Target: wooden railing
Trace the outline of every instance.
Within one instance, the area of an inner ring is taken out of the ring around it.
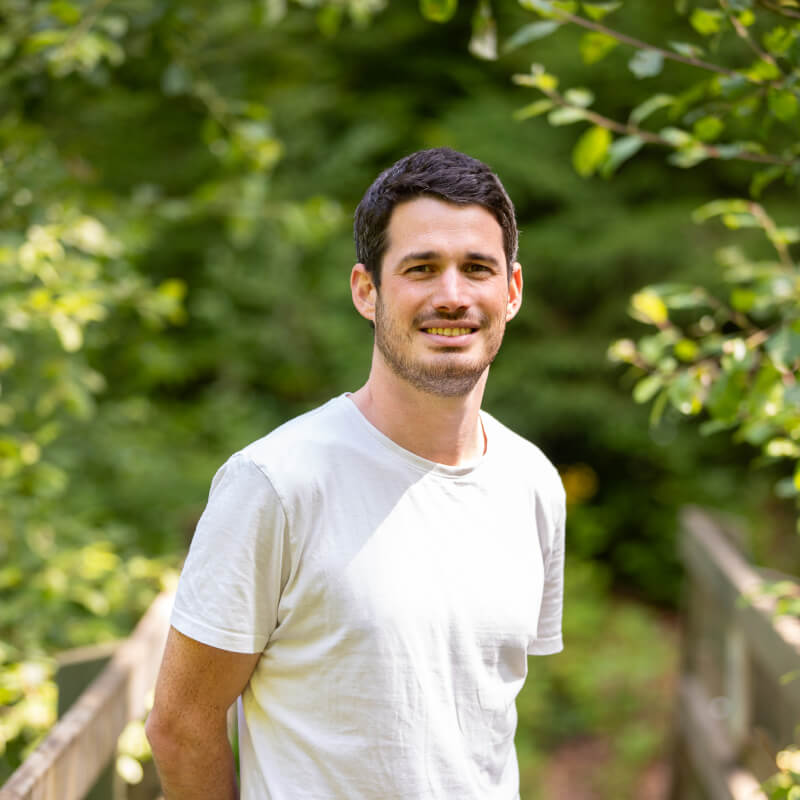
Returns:
[[[678,699],[674,800],[756,800],[765,798],[759,784],[776,771],[775,758],[778,751],[797,741],[800,706],[800,619],[774,616],[774,598],[759,592],[768,574],[748,564],[722,526],[701,510],[689,507],[682,515],[680,547],[687,574],[683,660]]]
[[[82,800],[109,764],[115,761],[118,738],[129,721],[143,718],[146,712],[146,699],[155,682],[169,625],[169,617],[173,598],[171,593],[163,593],[156,598],[129,638],[115,648],[108,663],[53,727],[47,737],[0,789],[0,800]]]
[[[699,509],[687,509],[682,517],[681,552],[687,571],[684,654],[678,697],[672,800],[764,800],[759,783],[775,771],[774,756],[782,748],[796,740],[800,718],[800,676],[800,644],[800,619],[774,616],[774,600],[758,593],[765,574],[748,564],[719,524]],[[81,800],[115,759],[118,737],[129,721],[144,718],[147,695],[154,684],[168,628],[172,596],[166,593],[156,599],[130,637],[115,648],[108,663],[59,720],[44,741],[0,789],[0,800]]]

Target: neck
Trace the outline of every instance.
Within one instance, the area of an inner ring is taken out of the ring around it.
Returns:
[[[421,391],[397,376],[378,358],[374,358],[367,384],[351,395],[352,400],[370,423],[400,446],[428,460],[451,466],[455,466],[475,460],[484,452],[486,443],[479,415],[488,369],[468,394],[456,397],[444,397]]]

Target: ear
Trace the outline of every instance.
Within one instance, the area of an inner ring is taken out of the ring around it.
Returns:
[[[375,319],[375,306],[377,291],[370,273],[362,263],[356,263],[351,272],[350,284],[353,303],[357,311],[366,319],[374,323]]]
[[[515,262],[512,268],[512,272],[509,284],[508,301],[507,305],[506,318],[507,322],[515,317],[521,305],[522,299],[523,281],[521,264]]]

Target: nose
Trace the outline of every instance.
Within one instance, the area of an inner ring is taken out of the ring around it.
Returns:
[[[448,267],[441,272],[436,281],[432,302],[437,311],[451,313],[465,308],[469,305],[464,278],[459,269]]]

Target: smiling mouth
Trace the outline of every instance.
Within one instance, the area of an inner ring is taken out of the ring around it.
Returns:
[[[473,328],[456,328],[452,327],[442,328],[423,328],[424,332],[429,334],[449,336],[452,337],[466,335],[474,332]]]

